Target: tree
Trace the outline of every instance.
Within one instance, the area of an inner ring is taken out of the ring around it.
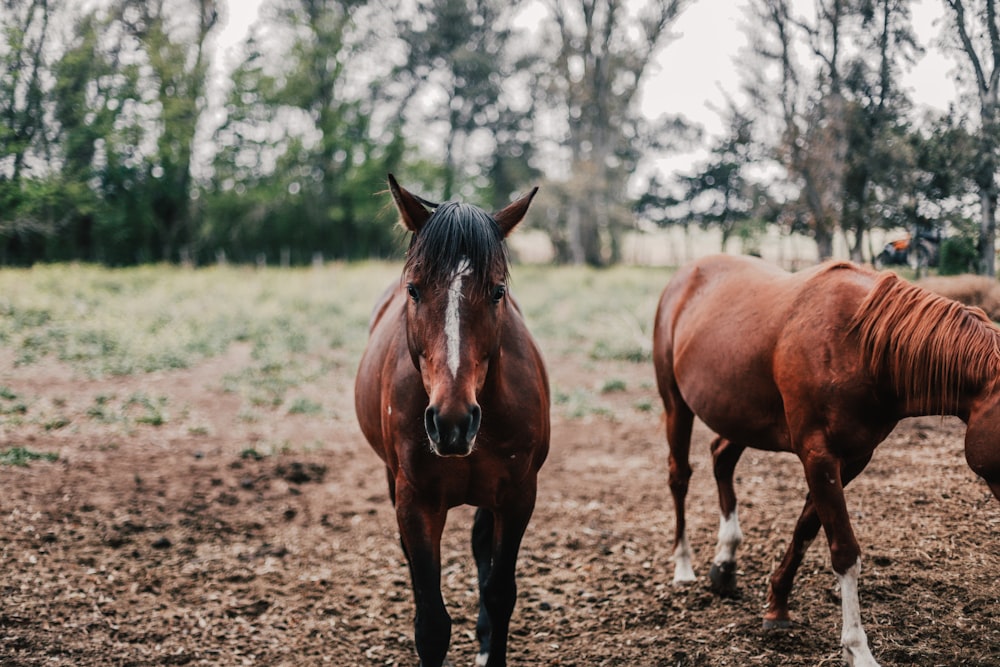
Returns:
[[[127,213],[118,207],[137,176],[136,170],[121,165],[132,139],[129,132],[121,132],[132,123],[124,114],[135,106],[140,97],[138,86],[139,66],[121,62],[121,33],[112,29],[112,22],[102,18],[93,10],[71,16],[73,28],[65,50],[52,67],[53,86],[50,94],[53,120],[49,178],[58,194],[59,230],[46,239],[44,259],[79,259],[117,264],[135,261],[134,248],[116,241],[128,236],[127,228],[142,226],[141,219],[127,214],[136,212],[132,205]]]
[[[378,112],[392,78],[388,76],[387,59],[377,50],[388,44],[378,32],[385,9],[372,2],[331,0],[275,0],[268,6],[270,43],[251,38],[246,58],[234,73],[225,122],[214,133],[220,149],[213,163],[214,174],[206,195],[211,202],[201,244],[212,251],[225,249],[239,259],[251,259],[259,252],[273,258],[287,252],[291,261],[307,261],[316,252],[343,258],[388,254],[394,246],[390,219],[380,213],[382,202],[373,196],[385,183],[385,174],[401,164],[404,146],[398,117],[382,118]]]
[[[981,274],[996,276],[996,211],[999,188],[997,179],[1000,145],[1000,27],[995,0],[969,0],[968,5],[962,0],[945,0],[952,19],[950,36],[955,48],[969,68],[961,78],[966,79],[971,74],[971,83],[978,103],[979,121],[977,156],[974,179],[979,191],[981,218],[978,248]]]
[[[978,202],[978,187],[975,180],[979,141],[966,115],[952,109],[928,119],[921,130],[912,132],[908,137],[907,146],[914,156],[914,168],[901,175],[900,187],[908,189],[912,194],[911,207],[907,210],[908,225],[926,228],[931,226],[948,227],[949,237],[958,237],[963,244],[975,249],[980,237],[980,225],[975,221]],[[977,250],[973,269],[978,270],[979,254]]]
[[[721,251],[725,249],[734,232],[745,231],[747,223],[767,209],[770,199],[764,186],[753,181],[746,172],[748,167],[757,161],[756,148],[753,137],[753,121],[730,102],[728,114],[729,133],[720,139],[711,150],[709,160],[694,174],[679,177],[682,193],[677,203],[683,207],[682,220],[696,222],[703,227],[718,227],[721,232]]]
[[[756,27],[753,63],[746,73],[747,88],[762,117],[779,117],[775,155],[795,190],[788,205],[800,210],[795,215],[807,220],[821,260],[832,256],[834,236],[838,228],[848,241],[852,259],[862,261],[869,231],[873,225],[897,223],[908,194],[899,186],[898,176],[910,166],[912,157],[906,150],[908,100],[897,82],[899,73],[918,49],[910,26],[909,0],[814,0],[812,16],[795,14],[788,0],[757,0],[752,6],[752,22]]]
[[[875,225],[898,226],[902,223],[901,213],[911,195],[902,185],[908,180],[903,174],[913,168],[912,155],[907,149],[906,135],[909,131],[906,120],[909,102],[897,81],[898,73],[903,64],[911,62],[917,47],[911,27],[908,2],[904,0],[871,0],[861,3],[857,11],[861,19],[856,42],[860,47],[848,61],[843,83],[846,100],[844,108],[845,158],[841,228],[849,242],[851,259],[863,262],[864,241],[869,230]]]
[[[815,0],[816,19],[812,22],[794,16],[787,0],[757,0],[750,8],[759,31],[755,35],[754,53],[765,65],[752,73],[745,86],[763,116],[768,116],[775,102],[779,109],[780,124],[777,130],[776,158],[798,190],[797,198],[789,203],[807,212],[812,234],[817,243],[820,260],[832,256],[834,235],[843,198],[842,193],[844,162],[843,96],[841,82],[841,32],[846,8],[841,0]],[[813,72],[800,66],[796,34],[806,35],[806,49],[820,62]],[[769,80],[766,72],[777,68],[778,86]]]
[[[45,51],[50,38],[50,20],[56,3],[49,0],[9,0],[0,7],[0,34],[3,40],[0,44],[0,242],[0,251],[4,257],[24,254],[24,247],[49,229],[46,212],[32,205],[40,198],[26,196],[25,188],[34,188],[35,183],[26,183],[25,174],[30,171],[29,161],[32,156],[38,157],[43,151],[45,123],[45,92],[43,80],[46,70]]]
[[[561,261],[602,265],[617,260],[619,231],[632,220],[625,187],[644,151],[655,150],[667,142],[675,124],[663,121],[651,123],[642,118],[636,105],[638,92],[653,56],[670,36],[669,28],[687,4],[686,0],[627,3],[620,0],[546,0],[545,5],[549,14],[544,33],[536,88],[543,97],[539,107],[551,123],[558,123],[557,151],[565,177],[558,183],[550,183],[546,196],[559,202],[553,209],[561,212],[558,218],[551,218],[548,229]]]
[[[426,183],[443,199],[452,199],[459,189],[468,197],[474,190],[492,190],[494,204],[499,208],[507,203],[512,192],[520,187],[533,175],[531,170],[515,169],[511,157],[527,165],[531,150],[526,131],[531,129],[530,105],[520,109],[510,102],[506,89],[510,79],[525,63],[515,61],[510,52],[512,33],[511,22],[517,9],[515,4],[498,0],[428,0],[419,4],[415,15],[400,21],[400,34],[408,50],[406,62],[395,70],[393,77],[407,86],[400,100],[411,127],[428,128],[426,133],[436,137],[440,132],[443,152],[440,183]],[[429,143],[426,137],[413,137],[417,145]]]
[[[219,19],[217,0],[185,0],[180,13],[174,14],[175,7],[168,7],[165,0],[118,0],[115,10],[116,17],[136,43],[138,51],[149,68],[149,78],[142,84],[150,87],[146,97],[155,115],[155,128],[147,128],[148,133],[156,135],[156,152],[148,157],[145,196],[149,198],[156,243],[160,246],[158,256],[167,262],[189,257],[192,251],[190,245],[194,237],[191,200],[193,185],[191,168],[196,130],[204,106],[208,64],[206,41]]]

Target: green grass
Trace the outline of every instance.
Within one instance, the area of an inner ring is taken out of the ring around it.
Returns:
[[[55,360],[67,364],[83,377],[134,375],[188,368],[240,348],[240,361],[220,370],[219,386],[241,397],[240,418],[250,423],[270,418],[276,412],[295,415],[322,415],[325,407],[308,398],[308,385],[333,373],[350,381],[365,344],[371,308],[387,286],[400,279],[400,262],[361,262],[292,269],[219,266],[194,269],[161,265],[114,269],[85,265],[39,265],[28,269],[0,268],[0,347],[16,364],[29,365]],[[604,385],[583,391],[573,387],[561,391],[557,404],[571,417],[606,413],[601,397],[632,388],[634,373],[650,360],[652,321],[658,298],[672,272],[666,269],[635,267],[592,268],[513,265],[510,286],[550,364],[563,356],[578,364],[620,364]],[[160,396],[97,396],[84,417],[105,424],[158,426],[182,417],[182,410],[170,408]],[[28,419],[36,404],[10,387],[0,385],[0,421],[11,423]],[[35,417],[49,431],[72,426],[57,412]]]
[[[22,447],[11,447],[0,451],[0,465],[27,467],[32,461],[55,461],[59,459],[58,454],[45,452],[38,452]]]
[[[187,367],[225,352],[234,343],[250,344],[259,375],[277,375],[267,367],[305,356],[322,356],[339,349],[353,363],[363,347],[371,308],[386,286],[399,277],[400,265],[391,261],[295,269],[230,267],[211,267],[194,270],[161,265],[114,269],[85,265],[39,265],[28,269],[0,268],[0,347],[11,349],[18,364],[32,364],[46,358],[56,358],[91,376],[126,375]],[[552,349],[579,350],[582,344],[592,359],[647,362],[652,319],[658,296],[672,271],[657,268],[619,267],[608,269],[514,265],[510,284],[536,336]],[[0,386],[0,399],[9,400],[10,388]]]
[[[128,375],[187,367],[225,352],[234,342],[248,343],[261,363],[283,363],[290,357],[344,347],[359,354],[370,309],[380,291],[398,274],[399,266],[388,263],[362,263],[348,266],[333,265],[319,269],[255,269],[240,267],[214,267],[195,270],[164,266],[109,269],[84,265],[41,265],[26,269],[0,269],[0,346],[12,350],[16,364],[32,364],[51,357],[67,363],[87,376]]]
[[[533,332],[551,348],[562,353],[585,349],[591,359],[646,363],[650,357],[652,322],[659,295],[673,271],[660,268],[620,266],[601,270],[585,267],[516,266],[512,271],[512,291],[520,302]]]
[[[307,398],[298,398],[292,402],[288,409],[288,414],[318,415],[322,413],[322,406],[319,404]]]

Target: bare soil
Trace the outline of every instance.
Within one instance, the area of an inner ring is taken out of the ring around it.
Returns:
[[[58,454],[58,459],[0,468],[0,664],[7,666],[188,665],[414,665],[411,592],[379,461],[363,440],[353,416],[353,359],[346,359],[311,390],[324,407],[322,415],[279,412],[255,421],[240,417],[241,398],[223,390],[220,377],[246,361],[248,349],[237,347],[192,369],[99,380],[82,379],[55,361],[19,367],[0,355],[0,380],[32,414],[52,414],[52,420],[3,418],[0,445]],[[523,546],[510,657],[511,665],[619,665],[683,667],[695,665],[839,665],[840,599],[824,540],[817,540],[800,572],[792,604],[797,621],[789,631],[766,632],[760,628],[768,575],[781,555],[806,493],[796,458],[748,451],[737,470],[745,542],[740,554],[740,595],[722,600],[709,593],[707,580],[682,588],[671,585],[673,521],[660,407],[649,364],[592,360],[568,354],[548,358],[553,387],[567,395],[582,387],[595,398],[583,411],[563,401],[553,408],[553,449],[541,477],[537,509]],[[863,618],[874,653],[884,665],[1000,665],[1000,506],[964,463],[962,423],[954,419],[926,418],[904,422],[877,451],[871,465],[848,490],[848,501],[864,553],[861,587]],[[445,536],[443,587],[454,623],[450,657],[457,666],[473,664],[477,587],[468,539],[472,510],[453,510]],[[698,573],[707,576],[718,522],[705,428],[698,428],[688,517]],[[100,405],[129,410],[126,398],[137,394],[165,398],[165,420],[101,420]],[[287,446],[255,457],[276,441]]]

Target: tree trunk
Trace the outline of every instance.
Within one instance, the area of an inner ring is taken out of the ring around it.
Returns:
[[[998,193],[995,154],[997,150],[998,112],[1000,97],[1000,31],[995,0],[985,0],[986,30],[986,44],[980,44],[984,58],[980,60],[980,50],[975,42],[978,32],[968,30],[964,0],[945,0],[953,13],[955,27],[961,48],[967,57],[972,70],[980,103],[981,122],[979,148],[979,166],[976,182],[980,192],[982,215],[978,245],[979,257],[979,270],[983,275],[995,276],[996,208]],[[973,25],[980,16],[974,11]],[[986,70],[986,64],[992,64],[992,70]]]
[[[980,229],[979,247],[980,261],[979,272],[983,275],[994,277],[996,273],[995,263],[996,247],[996,194],[990,190],[994,188],[982,188],[980,195],[982,214]]]

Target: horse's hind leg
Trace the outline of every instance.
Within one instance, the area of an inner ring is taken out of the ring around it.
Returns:
[[[720,437],[716,437],[711,446],[714,475],[717,483],[720,506],[720,524],[716,554],[709,575],[713,592],[723,597],[734,596],[737,590],[736,569],[736,551],[743,539],[738,517],[737,502],[733,480],[734,469],[746,447]]]
[[[492,511],[480,508],[476,510],[472,531],[472,547],[477,569],[480,598],[479,612],[476,627],[476,633],[480,648],[476,661],[477,665],[486,665],[490,651],[491,627],[489,616],[483,599],[482,592],[487,582],[492,568],[493,552],[494,518]]]
[[[689,461],[690,445],[693,421],[693,413],[680,396],[678,390],[674,387],[662,393],[666,411],[666,434],[668,446],[669,485],[673,499],[675,512],[675,532],[673,558],[675,565],[673,581],[675,584],[693,582],[696,578],[692,565],[692,554],[686,535],[686,526],[685,505],[689,482],[692,472]]]

